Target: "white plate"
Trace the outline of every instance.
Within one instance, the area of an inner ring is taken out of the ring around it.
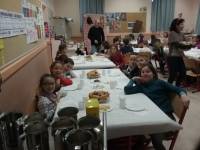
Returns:
[[[134,105],[127,105],[125,106],[127,110],[136,112],[145,111],[145,108],[142,106],[140,106],[136,104]]]

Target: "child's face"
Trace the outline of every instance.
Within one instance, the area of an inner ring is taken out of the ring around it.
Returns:
[[[144,65],[145,65],[146,61],[144,58],[140,57],[137,59],[137,65],[140,70]]]
[[[64,64],[64,71],[69,71],[73,70],[74,65],[71,64],[71,63],[68,63]]]
[[[51,77],[46,77],[43,82],[42,85],[42,90],[47,93],[53,93],[55,89],[55,79]]]
[[[129,59],[129,66],[132,66],[130,67],[134,66],[134,65],[136,62],[136,56],[135,55],[131,55]]]
[[[146,66],[142,68],[141,72],[141,76],[144,82],[147,82],[153,80],[154,74],[153,76],[153,72],[148,68],[150,67]]]
[[[62,76],[63,72],[63,65],[60,63],[56,63],[55,65],[51,70],[51,71],[53,75],[53,76],[58,77]]]

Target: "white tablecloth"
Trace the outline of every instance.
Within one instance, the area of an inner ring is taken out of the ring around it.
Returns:
[[[141,48],[134,48],[133,46],[133,50],[135,53],[146,52],[150,52],[151,54],[155,54],[154,53],[149,47]]]
[[[143,134],[147,134],[164,132],[168,131],[181,129],[181,127],[167,116],[148,98],[144,94],[138,93],[140,94],[124,95],[123,87],[128,83],[129,79],[118,69],[106,69],[103,72],[104,76],[101,76],[100,83],[94,83],[94,80],[90,80],[85,78],[81,78],[84,80],[84,86],[82,90],[76,90],[77,85],[81,79],[77,78],[72,81],[74,82],[72,86],[61,88],[67,92],[67,96],[60,101],[57,108],[57,111],[62,108],[68,106],[74,106],[78,107],[78,102],[82,101],[83,97],[88,96],[88,93],[94,90],[98,89],[102,89],[106,90],[110,93],[110,97],[108,102],[111,107],[111,111],[107,113],[107,131],[108,139],[110,139],[125,136]],[[123,95],[126,99],[126,105],[136,109],[140,108],[145,109],[142,111],[132,111],[125,109],[121,109],[119,106],[119,97]],[[117,81],[117,85],[116,85],[115,89],[110,90],[110,81]],[[79,117],[85,116],[85,110],[79,111]],[[77,77],[82,74],[81,70],[74,71]],[[86,74],[89,70],[85,70],[83,73]],[[98,70],[101,74],[102,74],[102,70]]]
[[[73,59],[75,64],[74,67],[75,70],[84,69],[101,69],[110,68],[114,68],[117,66],[114,63],[107,58],[103,56],[99,56],[91,55],[92,59],[91,61],[87,61],[85,58],[85,56],[72,56],[71,58]]]
[[[185,56],[187,56],[187,57],[196,59],[200,60],[200,49],[194,48],[192,48],[188,51],[184,51]]]

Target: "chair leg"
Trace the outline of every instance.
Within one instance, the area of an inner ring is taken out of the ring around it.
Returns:
[[[176,140],[178,136],[179,131],[177,131],[174,136],[170,145],[169,150],[173,150],[173,149],[175,145]]]
[[[192,91],[192,93],[195,93],[200,91],[200,85],[199,87],[200,82],[199,81],[199,77],[197,77],[196,80],[197,80],[196,83],[196,90]]]

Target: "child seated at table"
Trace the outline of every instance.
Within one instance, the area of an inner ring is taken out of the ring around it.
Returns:
[[[112,49],[109,49],[108,53],[108,57],[117,67],[122,68],[124,64],[123,57],[123,56],[119,50],[118,51],[114,45],[110,48]]]
[[[136,60],[136,64],[139,69],[140,72],[142,68],[147,62],[148,64],[148,61],[142,56],[137,56]],[[140,74],[140,73],[139,72],[139,74]]]
[[[57,103],[59,99],[58,95],[53,91],[55,91],[56,83],[55,79],[52,75],[48,74],[44,74],[40,79],[38,92],[37,95],[37,108],[38,110],[41,114],[46,116],[47,121],[51,121],[54,115],[56,109]]]
[[[186,107],[190,106],[189,105],[189,100],[184,89],[174,86],[171,84],[164,81],[158,79],[158,76],[156,71],[151,64],[145,64],[141,69],[141,75],[137,77],[133,77],[128,84],[124,89],[125,94],[131,94],[142,93],[144,94],[151,100],[167,115],[172,119],[174,119],[173,113],[173,109],[171,104],[169,94],[171,93],[175,93],[179,95],[183,102]],[[165,148],[162,142],[164,138],[165,134],[161,133],[162,134],[153,134],[151,135],[153,147],[157,150],[165,150]]]
[[[138,48],[143,48],[144,40],[144,36],[141,32],[138,36],[137,40],[138,46]]]
[[[122,70],[127,77],[131,79],[131,78],[135,76],[139,76],[140,75],[140,71],[138,67],[136,62],[137,60],[137,56],[135,55],[130,55],[128,63],[129,64],[124,67],[126,68]]]
[[[196,46],[199,50],[200,48],[200,35],[197,35],[196,40]]]
[[[114,37],[113,42],[113,47],[114,45],[116,49],[119,50],[120,50],[121,45],[120,40],[121,42],[121,38],[119,36],[115,36],[117,37]]]
[[[122,53],[122,54],[133,53],[133,49],[129,43],[129,39],[127,38],[126,38],[123,40],[124,46],[121,47],[120,50]]]
[[[66,55],[67,57],[66,52],[66,44],[62,44],[58,46],[60,47],[59,48],[57,52],[55,60],[56,60],[62,55]]]
[[[76,77],[74,73],[72,71],[74,67],[74,63],[73,59],[69,58],[65,59],[65,60],[63,64],[65,77],[66,76],[67,78],[69,76],[71,78],[75,78]]]
[[[72,84],[72,80],[64,76],[64,71],[63,64],[61,62],[57,61],[56,61],[52,63],[50,67],[50,71],[53,77],[55,78],[56,82],[56,91],[59,87],[63,86],[67,86]]]
[[[56,57],[55,61],[60,61],[62,63],[66,62],[64,61],[68,59],[68,56],[64,54],[63,54],[58,57]]]

